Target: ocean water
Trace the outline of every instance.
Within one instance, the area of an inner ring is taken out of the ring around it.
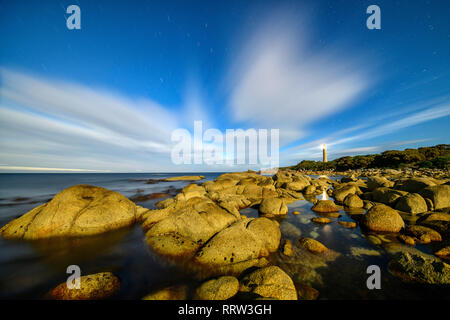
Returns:
[[[15,241],[0,239],[0,299],[45,299],[49,290],[67,279],[66,267],[74,264],[80,266],[82,275],[110,270],[121,279],[121,289],[113,299],[139,299],[151,292],[171,285],[186,284],[192,290],[201,282],[183,267],[155,254],[145,243],[145,237],[140,225],[135,226],[93,237],[78,239],[34,241]],[[282,244],[286,238],[295,244],[300,235],[316,238],[337,254],[337,258],[326,263],[316,261],[312,255],[305,255],[293,260],[285,260],[280,252],[273,255],[269,259],[290,274],[296,283],[308,284],[319,290],[321,299],[412,299],[449,298],[447,291],[429,286],[406,284],[391,275],[386,268],[390,258],[383,247],[371,244],[359,227],[355,229],[347,229],[334,222],[328,225],[317,225],[310,220],[317,215],[311,211],[312,203],[310,198],[290,204],[288,216],[279,220],[282,233]],[[63,189],[76,184],[87,184],[99,186],[121,193],[143,207],[154,209],[156,202],[165,199],[148,197],[152,193],[166,193],[175,194],[189,182],[163,182],[148,184],[148,180],[180,175],[171,174],[134,173],[128,174],[0,174],[0,227],[35,207],[46,202]],[[366,273],[367,266],[377,264],[382,271],[381,290],[369,290],[365,284],[370,275]],[[258,211],[253,208],[247,208],[240,212],[250,217],[258,217]],[[353,221],[354,215],[342,210],[339,220]],[[201,182],[214,179],[222,173],[202,173],[207,178]],[[430,254],[430,249],[425,246],[416,246],[420,250]],[[395,242],[395,238],[386,235],[386,242]],[[299,216],[291,213],[296,210],[300,211]]]

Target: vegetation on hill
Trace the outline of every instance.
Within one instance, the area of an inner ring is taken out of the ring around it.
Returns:
[[[400,168],[404,167],[423,168],[431,168],[448,169],[450,162],[450,145],[446,144],[442,144],[430,147],[423,147],[416,149],[406,149],[402,151],[398,150],[389,150],[385,151],[380,154],[367,155],[349,156],[342,157],[325,163],[321,161],[304,160],[297,164],[287,168],[295,170],[331,170],[344,171],[350,169],[379,168]]]

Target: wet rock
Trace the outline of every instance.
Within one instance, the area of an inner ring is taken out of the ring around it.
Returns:
[[[339,224],[347,228],[356,228],[357,226],[356,222],[342,221],[338,221]]]
[[[214,193],[213,195],[209,194],[210,198],[215,201],[218,205],[234,215],[238,215],[239,214],[239,210],[249,207],[251,205],[251,201],[247,199],[248,198],[243,195],[238,195],[228,194]]]
[[[188,176],[181,176],[171,177],[163,179],[163,181],[171,182],[174,181],[196,181],[204,179],[206,177],[199,175],[195,175],[191,176],[187,175]]]
[[[418,193],[425,199],[429,199],[433,202],[434,208],[434,210],[442,209],[448,207],[450,207],[450,185],[439,185],[435,186],[427,187],[423,189]]]
[[[290,240],[286,240],[283,246],[283,254],[287,256],[293,256],[293,249],[292,244]]]
[[[310,185],[306,187],[303,191],[303,193],[310,195],[315,193],[316,191],[316,187],[312,185]]]
[[[339,210],[336,206],[332,200],[318,200],[314,205],[311,210],[315,212],[324,213],[340,212],[339,211]]]
[[[391,189],[385,187],[381,187],[372,191],[372,200],[381,203],[392,206],[395,206],[396,202],[402,197],[407,195],[408,193],[404,191],[397,190]]]
[[[255,271],[246,276],[241,280],[240,289],[241,292],[250,292],[266,298],[274,298],[280,300],[297,300],[297,292],[292,280],[283,270],[276,266],[269,266],[271,267],[262,268]]]
[[[364,205],[363,201],[360,199],[358,195],[354,194],[349,194],[349,195],[345,197],[344,202],[343,202],[345,206],[352,208],[362,208]]]
[[[396,210],[384,205],[378,205],[373,207],[363,216],[361,220],[361,224],[368,229],[372,231],[381,232],[399,232],[405,225],[403,220]]]
[[[342,177],[340,181],[342,183],[344,183],[353,182],[357,180],[356,178],[352,176],[353,177],[344,176],[346,177]]]
[[[279,170],[273,177],[274,182],[275,180],[275,185],[278,189],[279,188],[286,184],[290,182],[292,182],[292,175],[288,172]]]
[[[303,191],[306,187],[310,185],[309,181],[305,180],[301,180],[297,181],[291,182],[285,184],[285,189],[299,192]]]
[[[367,181],[367,187],[369,191],[372,191],[380,187],[385,187],[389,188],[394,186],[394,182],[390,181],[387,179],[383,177],[372,176],[374,177],[369,177]]]
[[[382,244],[382,240],[377,237],[373,235],[367,235],[366,237],[368,241],[375,245],[379,245]]]
[[[416,193],[427,187],[431,186],[435,186],[436,184],[434,180],[429,178],[411,178],[409,179],[405,179],[397,180],[395,183],[394,187],[395,189],[404,191],[412,193]]]
[[[223,276],[216,279],[212,279],[205,282],[196,289],[194,298],[200,300],[226,300],[232,297],[238,293],[239,289],[239,283],[238,279],[232,276]]]
[[[442,238],[440,234],[436,231],[430,228],[418,225],[408,225],[405,231],[406,235],[407,234],[414,237],[418,242],[423,243],[429,243],[433,241],[442,241]]]
[[[150,210],[141,206],[136,206],[136,220],[141,222],[145,214],[147,214]]]
[[[318,241],[314,239],[310,238],[303,238],[299,240],[300,245],[309,251],[315,253],[322,253],[328,250],[328,248]]]
[[[196,197],[185,201],[177,201],[175,205],[161,210],[152,210],[145,216],[145,220],[142,226],[146,232],[146,238],[147,242],[155,252],[170,257],[180,257],[187,258],[191,256],[209,239],[215,234],[240,219],[240,215],[238,216],[232,214],[225,210],[209,199]]]
[[[320,294],[319,291],[309,286],[301,284],[297,284],[296,287],[299,300],[316,300]]]
[[[169,199],[162,200],[156,203],[155,206],[160,209],[168,207],[172,205],[174,205],[176,200],[172,198],[167,198]]]
[[[248,268],[258,264],[260,258],[268,256],[270,252],[275,252],[278,248],[281,236],[280,230],[277,223],[266,218],[259,218],[255,219],[244,219],[234,223],[229,227],[219,232],[204,246],[197,252],[194,258],[194,263],[200,265],[204,266],[219,272],[236,275]]]
[[[418,221],[417,219],[417,224],[419,224],[424,226],[429,227],[437,231],[445,238],[449,238],[450,236],[450,214],[446,213],[432,213],[421,217]]]
[[[357,187],[353,185],[346,185],[339,187],[340,188],[334,190],[333,195],[333,196],[338,203],[342,203],[346,197],[350,194],[355,194],[359,191],[358,187]]]
[[[196,184],[189,184],[182,189],[182,193],[178,194],[176,198],[178,200],[188,200],[192,198],[199,197],[203,197],[206,193],[206,191],[204,187]]]
[[[410,194],[400,197],[396,204],[395,209],[401,211],[410,213],[414,214],[426,212],[428,208],[425,199],[423,199],[423,197],[416,193],[410,193]]]
[[[297,215],[301,213],[300,211],[293,211],[292,214]]]
[[[173,286],[158,290],[143,297],[142,300],[186,300],[187,298],[187,293],[188,289],[186,285],[182,285],[178,286]]]
[[[436,258],[432,256],[423,254],[408,252],[398,252],[393,257],[388,266],[390,272],[395,276],[406,282],[413,282],[430,284],[441,285],[446,285],[450,284],[450,266]]]
[[[311,219],[314,223],[321,224],[327,224],[332,222],[332,220],[328,218],[322,217],[315,217]]]
[[[442,259],[449,261],[450,259],[450,246],[449,246],[442,248],[434,253],[434,254]]]
[[[152,193],[150,194],[145,195],[141,194],[138,194],[129,199],[132,201],[135,202],[144,202],[149,200],[167,197],[170,197],[171,195],[167,193]]]
[[[263,199],[260,205],[259,210],[260,214],[267,217],[273,217],[282,215],[286,215],[288,212],[288,208],[284,200],[280,198],[266,198],[264,199]]]
[[[66,189],[55,195],[52,200],[42,205],[37,207],[20,217],[12,221],[0,229],[0,233],[3,237],[15,239],[19,238],[28,240],[55,237],[65,237],[86,236],[98,234],[117,229],[133,224],[136,220],[136,208],[135,204],[119,193],[115,192],[99,187],[84,185],[77,185]]]
[[[400,234],[402,235],[398,235],[398,239],[402,242],[406,244],[414,246],[415,245],[415,241],[414,238],[411,237],[406,235]]]
[[[369,249],[360,247],[351,247],[350,249],[351,255],[361,258],[363,256],[379,256],[382,254],[378,251],[373,249]]]
[[[116,293],[120,288],[120,280],[116,276],[109,272],[103,272],[101,273],[93,274],[80,277],[80,289],[69,289],[66,282],[59,285],[50,292],[50,298],[57,300],[99,300],[108,298]]]
[[[277,189],[277,191],[279,195],[279,197],[284,199],[286,202],[287,203],[292,203],[298,200],[302,200],[304,198],[303,193],[290,190],[282,189]]]
[[[366,210],[368,210],[374,206],[375,204],[374,202],[366,200],[364,200],[363,203],[364,203],[363,208]]]

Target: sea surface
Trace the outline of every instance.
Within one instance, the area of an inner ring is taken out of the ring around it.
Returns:
[[[139,224],[131,227],[97,236],[80,239],[34,241],[0,240],[0,299],[46,299],[46,294],[54,287],[67,280],[66,268],[70,265],[79,265],[83,275],[110,270],[121,279],[121,289],[113,299],[139,299],[152,291],[172,285],[186,284],[193,290],[200,282],[182,267],[172,263],[157,255],[146,245],[144,234]],[[371,244],[360,229],[348,229],[334,223],[327,225],[318,225],[311,222],[311,218],[317,215],[311,211],[312,204],[311,199],[297,201],[289,205],[289,214],[279,221],[283,239],[289,239],[295,243],[300,235],[316,238],[340,256],[336,259],[312,272],[301,273],[297,269],[306,268],[302,261],[292,264],[273,256],[272,261],[287,271],[292,271],[302,279],[293,279],[309,284],[320,291],[319,299],[418,299],[449,298],[448,291],[431,287],[403,283],[389,273],[387,267],[389,256],[382,247]],[[50,200],[55,194],[68,187],[78,184],[95,185],[119,192],[144,207],[154,209],[155,203],[168,197],[154,198],[148,195],[158,193],[168,193],[173,195],[190,182],[169,182],[147,183],[149,180],[181,175],[177,173],[169,174],[139,173],[110,174],[106,173],[67,174],[58,173],[54,174],[0,174],[0,227],[37,206]],[[369,265],[378,265],[381,271],[381,289],[368,290],[366,283],[368,276],[366,270]],[[257,209],[247,208],[240,212],[250,217],[258,217]],[[207,178],[200,182],[214,179],[222,173],[201,173]],[[341,209],[342,217],[338,220],[353,221],[350,214]],[[431,253],[427,246],[416,246],[420,251]],[[296,210],[300,211],[299,216],[291,213]],[[386,236],[386,242],[396,241]]]

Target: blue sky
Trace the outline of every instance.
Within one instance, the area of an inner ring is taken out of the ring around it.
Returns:
[[[320,145],[326,142],[330,159],[346,155],[376,153],[385,150],[449,143],[450,106],[450,1],[422,1],[181,1],[49,1],[0,1],[0,171],[98,171],[102,172],[213,171],[242,170],[249,166],[201,165],[176,165],[171,162],[171,134],[177,127],[192,130],[194,120],[202,120],[205,128],[230,129],[275,128],[280,130],[280,166],[294,164],[303,159],[321,159]],[[81,30],[70,30],[66,28],[67,8],[72,3],[81,8]],[[373,3],[381,8],[381,30],[368,30],[366,8]]]

